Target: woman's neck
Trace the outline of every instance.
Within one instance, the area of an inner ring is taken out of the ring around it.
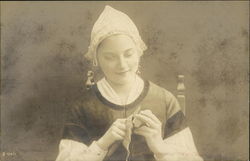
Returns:
[[[125,84],[118,84],[111,81],[107,79],[106,79],[108,83],[109,83],[112,88],[116,93],[122,100],[126,99],[129,95],[134,82],[135,82],[135,78],[136,80],[135,76],[134,79],[129,82]]]

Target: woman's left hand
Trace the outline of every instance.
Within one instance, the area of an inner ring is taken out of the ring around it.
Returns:
[[[162,124],[160,120],[149,110],[146,110],[142,111],[138,114],[135,115],[135,118],[138,119],[144,123],[144,125],[138,128],[134,129],[134,133],[145,137],[147,143],[150,149],[154,154],[158,154],[162,153],[164,142],[162,138]]]

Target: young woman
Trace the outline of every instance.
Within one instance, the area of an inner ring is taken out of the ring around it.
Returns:
[[[63,137],[60,143],[57,161],[123,161],[127,160],[136,161],[181,161],[185,160],[196,161],[201,161],[194,144],[191,132],[187,125],[183,114],[175,97],[168,91],[160,87],[149,81],[143,79],[137,75],[140,58],[146,48],[146,46],[142,40],[136,27],[129,17],[125,14],[107,5],[94,25],[91,35],[91,40],[88,52],[85,57],[92,61],[94,65],[100,68],[105,77],[100,80],[91,87],[82,100],[72,107],[72,112],[68,120],[65,125]]]

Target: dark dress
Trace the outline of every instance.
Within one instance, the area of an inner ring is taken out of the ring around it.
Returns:
[[[163,88],[160,87],[151,82],[144,80],[144,89],[138,98],[133,102],[125,106],[116,105],[104,98],[99,91],[96,84],[87,92],[84,98],[71,108],[70,117],[66,122],[64,127],[63,138],[61,139],[69,139],[84,143],[89,146],[94,140],[98,140],[108,129],[117,118],[126,118],[134,112],[140,106],[141,110],[149,109],[162,123],[162,135],[164,139],[178,132],[187,127],[185,116],[181,111],[178,103],[175,97],[169,92]],[[150,150],[147,145],[144,137],[132,133],[131,142],[129,148],[130,152],[129,159],[131,161],[154,161],[154,154]],[[125,161],[127,152],[121,142],[115,142],[109,149],[109,151],[104,159],[106,161]]]

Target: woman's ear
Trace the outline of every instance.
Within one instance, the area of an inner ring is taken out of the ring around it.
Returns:
[[[139,58],[143,55],[143,50],[139,47],[137,47],[137,51]]]

